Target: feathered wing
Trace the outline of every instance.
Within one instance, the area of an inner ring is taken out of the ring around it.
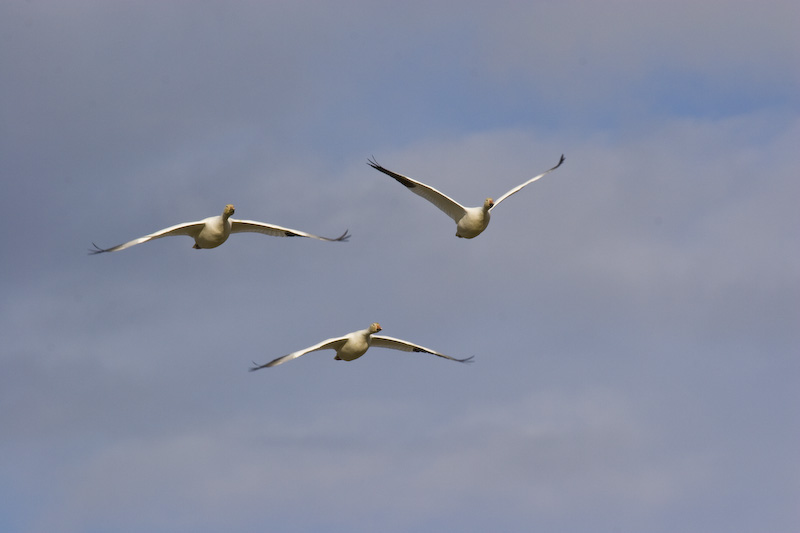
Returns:
[[[490,211],[498,206],[497,205],[505,199],[519,191],[526,186],[558,168],[564,161],[566,159],[562,153],[560,160],[557,165],[548,170],[541,174],[536,176],[525,182],[517,186],[510,190],[494,201],[494,205],[490,209]]]
[[[164,237],[173,236],[184,235],[192,237],[196,237],[204,226],[204,222],[198,221],[179,224],[133,240],[107,249],[102,249],[93,243],[94,249],[90,249],[90,253],[95,254],[118,251],[152,240]]]
[[[379,165],[374,159],[369,159],[368,164],[372,167],[392,177],[400,183],[407,187],[410,191],[426,199],[446,214],[456,222],[460,220],[466,212],[465,208],[460,204],[439,191],[425,184],[389,170]]]
[[[330,349],[338,350],[347,340],[347,336],[328,339],[310,347],[291,353],[275,359],[267,364],[259,365],[254,362],[254,367],[249,368],[250,372],[263,368],[276,366],[288,361],[295,359],[305,354],[319,350]]]
[[[302,237],[312,238],[325,241],[346,241],[349,237],[349,231],[345,231],[342,235],[336,238],[330,238],[319,236],[298,230],[286,228],[272,224],[248,220],[241,220],[229,219],[232,225],[231,233],[251,232],[260,233],[273,236],[282,237],[293,237],[297,236]]]
[[[375,347],[380,347],[410,352],[418,352],[431,354],[454,361],[461,362],[471,362],[474,356],[462,359],[455,358],[438,352],[434,350],[402,340],[386,336],[372,335],[371,340],[371,345]]]

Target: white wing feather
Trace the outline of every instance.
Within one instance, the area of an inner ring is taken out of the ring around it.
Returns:
[[[268,363],[261,365],[254,363],[255,366],[250,368],[250,371],[254,371],[263,368],[276,366],[288,361],[292,360],[311,352],[327,349],[331,349],[338,350],[347,340],[347,336],[328,339],[310,347],[300,350],[294,352],[275,359]]]
[[[471,362],[473,357],[462,359],[455,358],[438,352],[434,350],[415,344],[403,340],[385,336],[372,335],[371,345],[375,347],[380,347],[387,348],[409,352],[420,352],[434,355],[458,362]]]
[[[517,186],[510,190],[494,201],[494,205],[489,209],[490,213],[500,202],[519,191],[526,186],[530,184],[556,169],[564,162],[565,158],[563,153],[558,164],[545,172],[532,178],[529,180]]]
[[[311,238],[326,241],[345,241],[350,237],[347,230],[340,236],[336,238],[330,238],[319,236],[298,230],[283,227],[276,225],[256,221],[229,219],[232,225],[231,233],[252,232],[281,237],[291,237],[295,236]]]
[[[434,188],[421,182],[412,179],[408,177],[389,170],[379,165],[374,159],[369,159],[368,164],[372,167],[392,177],[400,183],[407,187],[410,191],[426,199],[446,214],[457,223],[466,213],[465,207]]]
[[[201,231],[204,226],[204,221],[198,221],[179,224],[133,240],[107,249],[103,249],[94,244],[95,249],[89,251],[94,254],[118,251],[159,238],[171,236],[186,235],[194,238]]]

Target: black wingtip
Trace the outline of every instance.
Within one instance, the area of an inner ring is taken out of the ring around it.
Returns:
[[[566,155],[562,154],[558,163],[558,164],[550,170],[553,170],[559,167],[565,160],[565,156]]]
[[[335,239],[333,239],[333,241],[340,242],[347,242],[349,239],[351,235],[349,233],[349,229],[347,229],[341,236]]]
[[[391,177],[400,183],[408,188],[414,188],[418,185],[416,183],[401,175],[387,169],[378,164],[373,155],[368,161],[368,165],[377,170]]]
[[[89,255],[94,255],[102,253],[109,251],[101,248],[94,243],[91,244],[94,246],[94,249],[89,249],[88,251]]]
[[[263,368],[263,365],[259,365],[254,361],[252,362],[254,366],[250,368],[249,367],[249,372],[253,372],[262,368]]]

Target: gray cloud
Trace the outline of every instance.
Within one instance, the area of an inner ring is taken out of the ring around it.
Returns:
[[[778,2],[755,12],[748,3],[644,9],[619,3],[603,10],[581,3],[516,7],[414,3],[403,6],[354,2],[331,7],[306,4],[181,5],[21,4],[2,6],[0,52],[10,80],[2,86],[3,210],[0,398],[2,529],[79,531],[127,528],[165,531],[338,530],[597,530],[634,531],[796,529],[797,363],[797,155],[797,75],[785,63],[799,44],[787,25],[796,7]],[[354,236],[348,244],[236,234],[220,249],[196,252],[187,238],[164,239],[114,254],[85,255],[92,241],[107,247],[173,224],[217,214],[225,203],[236,203],[238,216],[334,235],[348,227]],[[485,234],[470,242],[455,238],[453,221],[366,164],[367,156],[475,206],[549,167],[563,152],[568,157],[562,168],[502,204]],[[374,349],[354,363],[337,362],[325,351],[252,375],[246,367],[380,320],[386,333],[477,361],[468,367],[417,354]]]

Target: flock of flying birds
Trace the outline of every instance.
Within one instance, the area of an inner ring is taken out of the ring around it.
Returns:
[[[324,237],[268,223],[230,218],[235,212],[234,205],[225,206],[222,214],[197,221],[178,224],[110,248],[101,248],[93,243],[92,254],[120,251],[133,246],[164,237],[184,235],[194,238],[194,249],[205,249],[216,248],[225,242],[232,233],[252,232],[281,237],[303,237],[335,242],[346,241],[350,236],[347,230],[337,238]],[[558,168],[565,160],[563,154],[557,165],[513,188],[495,200],[488,197],[480,207],[466,207],[430,186],[382,167],[373,158],[367,161],[371,167],[390,176],[416,194],[426,199],[456,222],[456,237],[470,239],[482,233],[488,226],[492,210],[503,201],[523,188]],[[328,349],[336,350],[335,360],[351,361],[360,357],[372,346],[387,348],[409,352],[422,352],[462,363],[471,362],[473,357],[461,359],[449,356],[410,342],[386,336],[376,335],[383,328],[377,323],[373,323],[368,328],[325,340],[307,348],[290,353],[262,365],[254,364],[250,371],[276,366],[311,352]]]

